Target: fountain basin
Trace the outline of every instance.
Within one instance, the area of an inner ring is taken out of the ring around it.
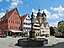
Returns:
[[[48,42],[49,41],[44,39],[40,40],[35,40],[23,39],[19,39],[17,45],[20,46],[29,47],[27,46],[32,47],[44,46],[44,42],[45,44],[44,40]]]

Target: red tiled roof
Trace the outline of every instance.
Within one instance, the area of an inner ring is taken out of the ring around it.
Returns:
[[[20,16],[21,21],[23,22],[26,17],[28,14],[24,14],[26,15]]]
[[[5,20],[9,18],[16,9],[17,11],[18,12],[17,8],[14,8],[14,9],[6,13],[1,19],[4,19]]]

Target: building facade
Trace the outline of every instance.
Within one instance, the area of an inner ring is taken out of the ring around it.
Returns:
[[[27,14],[26,14],[22,16],[19,15],[17,8],[16,8],[8,12],[7,10],[6,13],[1,19],[0,22],[0,32],[3,34],[7,33],[5,34],[8,35],[12,35],[14,34],[17,35],[15,34],[20,35],[21,32],[26,33],[29,35],[29,31],[31,30],[31,19],[29,15]],[[43,11],[43,13],[40,13],[40,9],[39,8],[36,18],[34,20],[34,26],[33,27],[35,31],[35,36],[49,36],[50,34],[49,25],[46,19],[46,15]]]
[[[20,29],[21,29],[20,25],[21,27],[21,22],[19,13],[18,12],[17,8],[16,8],[8,12],[7,10],[6,13],[6,14],[2,17],[0,22],[1,26],[1,31],[4,35],[5,32],[7,35],[12,35],[11,31],[12,32],[14,33],[21,32]]]
[[[24,14],[26,15],[21,16],[21,29],[23,32],[24,33],[27,35],[29,35],[29,31],[31,30],[31,22],[30,18],[28,14]]]

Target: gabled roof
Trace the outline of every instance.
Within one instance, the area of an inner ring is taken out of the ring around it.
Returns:
[[[29,14],[24,14],[26,15],[20,16],[21,21],[23,22],[27,16]]]
[[[5,20],[9,18],[15,10],[18,12],[17,8],[14,8],[14,9],[8,12],[6,12],[6,13],[1,19]]]

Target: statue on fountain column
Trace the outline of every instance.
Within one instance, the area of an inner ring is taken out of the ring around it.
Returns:
[[[29,37],[31,38],[35,38],[35,32],[33,28],[34,22],[34,16],[32,11],[31,18],[31,31],[29,33]]]

